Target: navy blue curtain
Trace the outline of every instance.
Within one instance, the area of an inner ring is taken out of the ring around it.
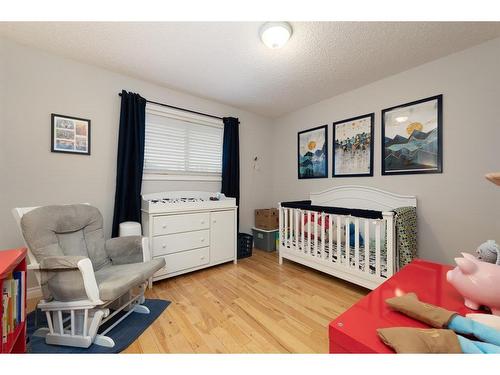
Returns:
[[[146,99],[135,93],[129,93],[123,90],[121,94],[121,105],[118,146],[116,186],[112,234],[113,237],[118,236],[119,224],[125,221],[132,221],[141,222],[141,191],[144,157],[145,131],[145,115]]]
[[[223,143],[222,166],[222,183],[221,192],[228,197],[236,198],[236,202],[239,207],[240,189],[240,180],[239,157],[239,122],[238,118],[226,117],[223,120],[224,126]],[[238,227],[239,225],[239,209],[238,211]]]

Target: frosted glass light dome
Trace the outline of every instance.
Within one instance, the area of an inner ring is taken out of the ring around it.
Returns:
[[[292,34],[292,29],[289,23],[283,22],[269,22],[261,26],[260,32],[260,37],[263,43],[268,47],[272,49],[282,48],[288,41]]]

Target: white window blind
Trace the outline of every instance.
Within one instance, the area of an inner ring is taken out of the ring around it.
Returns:
[[[157,108],[148,104],[146,113],[144,173],[165,174],[200,174],[221,175],[222,161],[223,126],[221,120],[213,119],[176,110]]]

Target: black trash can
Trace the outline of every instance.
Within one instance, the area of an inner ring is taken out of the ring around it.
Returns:
[[[246,233],[238,233],[238,239],[237,258],[240,259],[244,258],[249,257],[252,255],[253,242],[253,236]]]

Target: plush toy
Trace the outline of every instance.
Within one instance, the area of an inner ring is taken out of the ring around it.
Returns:
[[[391,309],[399,312],[433,327],[428,329],[400,327],[386,328],[381,328],[377,330],[378,335],[385,344],[391,347],[398,353],[469,353],[474,354],[483,353],[500,354],[500,331],[478,322],[461,316],[452,311],[420,301],[414,292],[385,300]]]
[[[474,310],[478,310],[481,306],[485,306],[489,307],[493,315],[500,316],[500,294],[498,291],[498,285],[500,285],[500,268],[498,265],[485,262],[479,260],[471,254],[466,253],[462,253],[463,257],[455,258],[457,265],[454,269],[447,272],[447,281],[457,289],[457,290],[464,298],[466,306]]]
[[[489,240],[479,246],[476,251],[477,258],[482,261],[495,264],[500,265],[500,248],[497,243],[493,240]]]
[[[317,221],[318,227],[319,225],[318,232],[320,235],[322,227],[325,232],[325,240],[328,241],[329,237],[329,215],[325,215],[325,221],[324,225],[323,225],[321,216],[318,216]],[[349,229],[349,233],[350,237],[349,242],[350,247],[355,247],[355,224],[350,222]],[[346,239],[346,235],[345,224],[341,224],[341,228],[340,232],[341,236],[340,240],[341,244],[345,244]],[[337,242],[337,231],[335,228],[333,231],[332,241],[335,245]],[[360,232],[359,237],[359,246],[364,248],[364,241],[363,237]],[[307,229],[308,217],[306,214],[304,217],[303,224]],[[311,223],[311,238],[314,238],[314,234],[313,221]],[[306,228],[305,230],[306,236],[308,236],[308,232]]]

